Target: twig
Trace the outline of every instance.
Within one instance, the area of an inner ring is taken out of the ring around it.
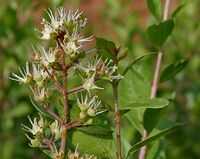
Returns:
[[[158,55],[157,56],[156,66],[154,74],[153,83],[151,89],[151,93],[150,98],[152,99],[156,97],[156,95],[158,87],[158,79],[161,65],[163,56],[163,52],[160,50]],[[165,3],[164,11],[163,16],[163,20],[167,20],[168,17],[169,7],[170,0],[166,0]],[[139,155],[139,159],[145,159],[146,152],[148,147],[144,146],[140,149]],[[147,137],[147,132],[144,128],[142,135],[142,140],[145,140]]]
[[[115,117],[115,123],[116,123],[115,127],[116,131],[117,143],[117,159],[122,159],[121,143],[121,133],[120,118],[119,108],[118,99],[118,81],[114,81],[113,83],[113,87],[114,101]]]
[[[64,103],[64,115],[63,119],[65,124],[67,124],[68,120],[68,97],[67,82],[67,71],[65,62],[66,56],[65,50],[64,50],[62,46],[61,46],[59,41],[57,41],[60,49],[62,53],[62,66],[63,80],[62,78],[63,82],[63,89],[64,93],[63,95],[64,101],[63,105]],[[61,141],[60,152],[62,155],[60,156],[65,155],[65,151],[67,136],[67,130],[66,126],[62,126],[62,134]]]
[[[52,80],[55,84],[58,90],[63,94],[64,94],[64,92],[59,82],[56,80],[54,75],[50,73],[47,67],[44,67],[45,70],[51,78]]]
[[[49,108],[49,106],[48,106],[44,103],[43,102],[42,107],[52,116],[62,125],[64,124],[62,123],[64,123],[62,119]]]
[[[68,93],[68,94],[72,93],[77,92],[84,89],[82,85],[80,86],[78,86],[69,90]]]
[[[78,119],[76,120],[75,120],[67,124],[66,127],[67,129],[71,129],[75,127],[83,126],[84,125],[84,121],[82,119]]]

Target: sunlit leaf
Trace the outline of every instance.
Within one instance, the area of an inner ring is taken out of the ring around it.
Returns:
[[[148,108],[157,109],[162,108],[168,105],[169,103],[167,99],[163,98],[156,98],[152,99],[140,99],[132,102],[131,101],[129,105],[123,106],[123,109],[131,109],[144,108]]]

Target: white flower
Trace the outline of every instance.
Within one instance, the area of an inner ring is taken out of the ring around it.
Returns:
[[[33,139],[31,139],[26,133],[25,135],[30,141],[29,146],[32,147],[40,147],[41,143],[37,138]]]
[[[41,63],[45,66],[49,66],[47,65],[51,64],[56,61],[56,59],[55,55],[52,50],[53,49],[49,49],[47,52],[44,48],[45,47],[40,47],[40,51],[42,52],[43,56],[42,61],[41,59]]]
[[[52,27],[52,28],[56,30],[60,28],[58,27],[62,27],[65,21],[67,15],[67,11],[62,7],[60,7],[60,9],[59,7],[55,13],[55,14],[54,16],[52,12],[49,8],[47,12],[47,13],[51,21],[50,24]]]
[[[36,116],[33,121],[31,120],[29,116],[28,117],[29,120],[32,126],[32,128],[27,127],[26,125],[22,124],[24,130],[29,132],[33,134],[31,135],[36,135],[36,134],[44,132],[43,131],[43,127],[45,123],[44,119],[42,117],[40,113],[39,116],[40,114],[40,119],[38,122]]]
[[[85,38],[84,37],[80,35],[80,32],[78,26],[76,25],[73,30],[72,34],[68,32],[67,31],[65,37],[67,38],[65,39],[63,45],[62,43],[63,47],[64,47],[70,52],[75,52],[81,48],[82,48],[84,42],[87,42],[92,40],[93,36],[92,36]]]
[[[40,90],[39,87],[37,91],[35,91],[31,88],[32,91],[34,95],[35,100],[40,103],[42,103],[45,99],[45,93],[46,91],[44,87]]]
[[[112,65],[112,62],[114,61],[106,59],[104,62],[100,57],[101,61],[100,59],[98,64],[97,62],[97,74],[98,72],[101,76],[102,74],[103,79],[110,80],[108,81],[113,81],[115,79],[119,79],[123,78],[122,76],[118,75],[115,76],[114,74],[117,70],[118,69],[116,65]]]
[[[87,21],[86,17],[85,19],[83,19],[81,18],[82,14],[83,13],[78,10],[74,11],[69,10],[66,17],[66,23],[68,24],[72,23],[73,24],[79,24],[80,27],[84,27],[86,25]]]
[[[55,32],[51,25],[49,25],[49,23],[44,19],[42,19],[42,23],[44,26],[43,30],[41,31],[42,37],[41,35],[41,39],[48,40],[52,39],[51,38],[51,34]]]
[[[31,76],[32,76],[29,69],[29,65],[27,61],[26,65],[26,69],[24,68],[20,69],[19,67],[20,74],[21,72],[22,77],[19,76],[13,73],[12,74],[13,77],[9,77],[10,79],[16,81],[20,83],[26,84],[27,83],[31,80]]]
[[[33,69],[33,79],[37,82],[43,81],[44,80],[48,77],[48,73],[44,71],[44,70],[39,68],[39,64],[37,68],[36,65],[33,63],[32,65]]]
[[[101,58],[99,60],[97,56],[96,56],[95,60],[90,60],[86,58],[85,64],[84,62],[82,67],[81,65],[80,65],[76,63],[73,65],[75,65],[75,69],[76,68],[83,71],[88,75],[92,72],[92,73],[96,72],[97,64],[100,62]]]
[[[86,94],[85,98],[83,99],[82,93],[81,95],[81,99],[79,100],[78,96],[77,99],[77,104],[81,111],[82,112],[87,112],[87,116],[88,115],[91,117],[93,117],[97,115],[106,111],[107,110],[98,110],[98,108],[101,103],[102,102],[97,100],[97,96],[96,95],[91,98],[88,98],[90,97]]]
[[[105,89],[97,86],[96,87],[95,80],[95,74],[96,74],[95,72],[92,76],[92,77],[85,79],[82,78],[84,82],[83,84],[83,88],[88,91],[89,95],[90,94],[90,90],[95,89]]]
[[[72,40],[73,40],[80,44],[81,46],[82,44],[82,43],[90,41],[92,41],[93,36],[92,36],[85,38],[82,36],[81,35],[79,29],[79,27],[77,26],[74,27],[71,37],[68,33],[68,36],[70,36]]]
[[[61,126],[57,120],[54,121],[56,122],[53,122],[50,126],[51,131],[54,135],[55,133],[55,138],[56,140],[61,138],[62,133],[62,129]]]
[[[67,52],[68,50],[67,54],[68,53],[76,52],[80,47],[77,47],[75,43],[76,42],[70,41],[68,42],[67,42],[65,47],[66,47]]]
[[[96,72],[97,77],[107,80],[112,81],[115,79],[121,79],[124,77],[120,75],[114,75],[114,74],[117,70],[117,66],[112,64],[113,61],[107,59],[104,61],[101,56],[99,59],[98,54],[95,58],[95,60],[90,60],[86,59],[86,62],[82,64],[84,66],[82,66],[79,64],[75,63],[74,65],[77,69],[81,70],[86,73],[86,75],[90,76],[92,72],[93,73]]]

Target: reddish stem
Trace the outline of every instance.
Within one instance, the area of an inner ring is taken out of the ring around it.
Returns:
[[[158,87],[158,82],[160,69],[162,61],[163,56],[163,52],[161,51],[160,51],[157,57],[156,66],[154,74],[153,83],[151,89],[151,93],[150,98],[152,99],[156,97],[156,95]],[[170,0],[166,0],[165,3],[163,18],[163,20],[167,20],[168,16],[169,6]],[[144,146],[140,149],[139,155],[139,159],[145,159],[146,152],[148,147]],[[147,138],[147,134],[148,135],[146,130],[144,128],[142,135],[142,140],[144,140]]]
[[[44,103],[43,102],[42,106],[46,111],[47,112],[52,116],[62,125],[63,125],[64,121],[56,114],[48,107],[50,106],[48,106]]]
[[[51,78],[52,80],[55,84],[58,90],[63,94],[64,94],[64,92],[60,84],[55,78],[54,74],[51,74],[48,69],[47,67],[44,67],[45,70]]]

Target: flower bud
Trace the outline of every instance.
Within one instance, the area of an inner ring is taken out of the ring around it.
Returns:
[[[86,105],[82,103],[82,104],[79,105],[79,107],[82,112],[87,110],[87,106]]]
[[[91,125],[93,122],[93,118],[89,118],[86,122],[85,124],[87,125]]]
[[[45,98],[41,96],[35,96],[35,101],[39,103],[43,103],[43,102]]]
[[[36,83],[38,87],[38,88],[42,88],[44,85],[44,84],[43,80],[39,80],[41,81],[36,81]]]
[[[31,139],[30,143],[31,141],[31,145],[29,146],[34,147],[39,147],[40,146],[40,142],[37,138],[35,139]]]
[[[54,130],[56,140],[60,139],[62,135],[62,132],[56,129],[55,132]]]
[[[87,110],[87,113],[89,116],[94,117],[96,115],[96,111],[94,109],[90,108]]]
[[[80,119],[85,119],[87,117],[87,113],[85,112],[80,112],[79,115]]]
[[[72,151],[70,150],[69,149],[68,154],[69,159],[74,159],[74,155]]]
[[[53,133],[56,128],[56,123],[54,121],[50,126],[51,131],[52,131]]]

